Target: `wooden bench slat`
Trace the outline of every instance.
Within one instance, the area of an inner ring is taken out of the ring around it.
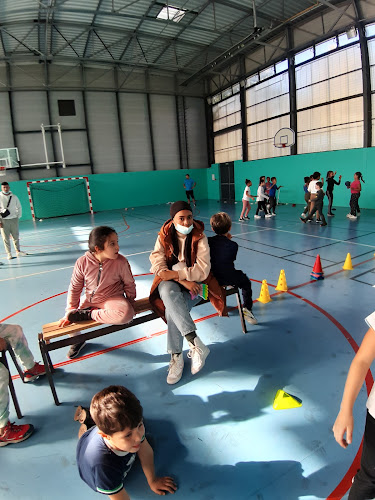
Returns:
[[[92,320],[82,322],[70,324],[64,327],[58,327],[59,321],[52,322],[44,325],[42,328],[43,338],[45,341],[78,332],[89,328],[93,328],[99,326],[103,326],[103,324]],[[146,297],[135,301],[134,308],[136,314],[152,310],[148,297]]]

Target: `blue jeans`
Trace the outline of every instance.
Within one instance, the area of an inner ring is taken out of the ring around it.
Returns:
[[[192,299],[188,290],[183,290],[177,282],[173,281],[163,281],[158,285],[158,290],[165,307],[165,314],[168,328],[167,335],[167,349],[168,353],[173,354],[181,353],[183,345],[183,337],[187,334],[196,331],[196,326],[190,315],[190,309],[200,301],[201,297]]]

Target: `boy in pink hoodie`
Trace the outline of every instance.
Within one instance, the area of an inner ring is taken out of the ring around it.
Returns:
[[[91,320],[105,324],[125,324],[131,321],[134,316],[133,304],[136,296],[135,282],[127,259],[119,253],[118,236],[114,229],[106,226],[100,226],[93,229],[89,236],[89,250],[76,261],[68,291],[66,314],[60,321],[59,326],[62,327],[74,323]],[[86,342],[72,345],[67,355],[69,359],[76,358]],[[85,294],[81,299],[81,293],[85,286]]]

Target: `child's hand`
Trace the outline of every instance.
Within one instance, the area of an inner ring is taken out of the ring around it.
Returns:
[[[64,317],[65,318],[60,319],[59,322],[58,326],[60,327],[64,327],[69,325],[70,323],[70,321]]]
[[[200,284],[193,281],[182,280],[184,281],[179,282],[194,295],[198,295],[200,291]]]
[[[232,236],[230,232],[229,232],[226,234],[227,238],[231,240],[232,238]]]
[[[352,413],[346,414],[340,411],[337,417],[332,430],[333,430],[335,439],[338,443],[338,444],[344,448],[347,448],[348,444],[352,444],[352,438],[354,423],[354,421]],[[346,440],[344,436],[346,432]]]
[[[164,496],[167,492],[173,494],[177,489],[177,487],[174,481],[171,477],[156,477],[149,485],[152,491],[157,494],[160,495]]]
[[[339,180],[341,180],[342,176],[343,175],[339,175]]]

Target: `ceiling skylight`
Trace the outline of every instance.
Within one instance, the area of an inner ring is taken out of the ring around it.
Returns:
[[[177,23],[182,19],[187,11],[185,10],[170,6],[166,6],[161,9],[161,10],[157,16],[158,19],[170,20],[173,21]]]

